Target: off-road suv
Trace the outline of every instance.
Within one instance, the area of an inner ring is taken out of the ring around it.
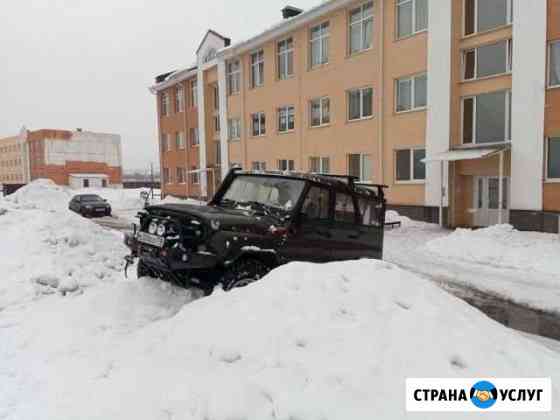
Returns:
[[[140,223],[125,240],[132,253],[127,259],[130,264],[138,257],[137,276],[151,276],[186,287],[199,288],[209,294],[220,282],[224,290],[243,286],[262,277],[275,267],[291,261],[323,262],[365,258],[381,259],[383,252],[385,209],[384,186],[358,184],[354,177],[310,174],[263,172],[247,172],[234,168],[228,174],[214,197],[207,205],[169,204],[151,206],[139,213]]]

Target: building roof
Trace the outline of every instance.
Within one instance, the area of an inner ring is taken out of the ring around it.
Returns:
[[[245,52],[287,33],[293,31],[326,14],[351,4],[354,0],[328,0],[322,2],[318,5],[293,17],[280,21],[264,31],[252,37],[232,45],[230,39],[211,29],[207,31],[196,51],[197,55],[210,33],[224,40],[225,47],[219,50],[216,55],[227,58]],[[196,74],[197,66],[193,66],[172,72],[165,73],[156,77],[156,83],[150,87],[150,91],[154,93],[172,86],[175,84],[193,76]]]
[[[209,35],[212,34],[222,39],[224,42],[225,47],[227,47],[232,44],[231,43],[231,39],[226,37],[225,37],[219,33],[211,29],[209,29],[206,33],[199,45],[196,51],[196,54],[200,53],[199,52],[206,40]]]
[[[296,16],[280,21],[264,31],[252,37],[245,40],[224,48],[218,51],[218,56],[230,57],[247,51],[255,48],[262,44],[270,41],[278,37],[293,31],[319,18],[325,14],[329,13],[355,2],[355,0],[327,0]]]

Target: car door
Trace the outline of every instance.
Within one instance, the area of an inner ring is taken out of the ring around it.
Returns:
[[[325,187],[313,184],[308,190],[300,211],[298,215],[291,226],[286,245],[282,251],[285,258],[294,261],[326,262],[332,259],[331,247],[332,233],[331,234],[332,222],[332,197],[330,189]]]
[[[331,229],[332,240],[331,243],[333,260],[348,260],[362,258],[365,256],[361,246],[364,235],[357,222],[358,218],[358,213],[354,196],[348,192],[342,191],[336,191],[334,205],[334,222]]]
[[[381,213],[383,209],[382,205],[373,199],[366,197],[358,197],[358,204],[359,213],[358,228],[361,233],[357,239],[362,253],[362,257],[382,259],[383,255],[384,227],[382,223],[383,218]]]

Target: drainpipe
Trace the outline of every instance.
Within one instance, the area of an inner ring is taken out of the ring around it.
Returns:
[[[379,181],[380,184],[384,184],[384,128],[385,112],[384,87],[385,65],[384,30],[385,25],[384,12],[384,0],[380,2],[381,9],[380,14],[382,18],[381,21],[381,31],[380,38],[381,42],[380,49],[380,56],[379,77],[380,81],[379,85],[380,107],[380,116],[378,128],[378,143],[379,165],[380,176]]]
[[[441,190],[440,196],[439,217],[439,223],[440,227],[444,227],[443,218],[444,199],[446,192],[445,193],[444,172],[444,162],[443,159],[440,163],[440,168]]]
[[[501,224],[503,223],[503,201],[504,197],[503,184],[504,160],[504,151],[502,150],[499,154],[499,198],[499,202],[498,223]]]

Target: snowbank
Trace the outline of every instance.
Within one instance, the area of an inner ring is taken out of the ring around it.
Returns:
[[[558,354],[523,336],[500,325],[431,284],[386,262],[364,261],[323,265],[293,264],[275,270],[262,281],[227,294],[221,292],[191,303],[187,293],[155,280],[125,281],[99,287],[86,294],[67,297],[50,296],[23,313],[10,313],[9,326],[0,330],[0,381],[0,417],[56,419],[183,419],[187,420],[268,419],[344,420],[377,418],[387,420],[408,419],[404,406],[404,386],[406,377],[552,377],[555,402],[560,398],[560,360]],[[527,419],[526,414],[507,414],[508,420]],[[453,419],[472,419],[472,414],[456,415]],[[430,415],[417,418],[450,418]]]
[[[49,181],[38,180],[22,188],[14,194],[0,200],[0,207],[6,211],[0,218],[0,270],[2,274],[0,281],[0,311],[8,305],[45,294],[61,293],[79,293],[91,285],[106,282],[112,282],[122,278],[123,259],[127,252],[120,234],[103,228],[69,211],[67,207],[71,195],[68,189],[60,187]]]
[[[499,268],[512,269],[538,273],[545,273],[560,276],[560,240],[557,235],[529,232],[521,232],[516,230],[510,225],[499,225],[479,230],[459,229],[445,237],[433,240],[427,243],[427,249],[437,255],[477,264]]]
[[[66,187],[56,185],[53,181],[46,179],[39,179],[21,188],[14,193],[2,199],[3,202],[8,203],[17,208],[28,209],[40,209],[52,211],[57,210],[61,210],[67,208],[72,195],[71,191]]]

